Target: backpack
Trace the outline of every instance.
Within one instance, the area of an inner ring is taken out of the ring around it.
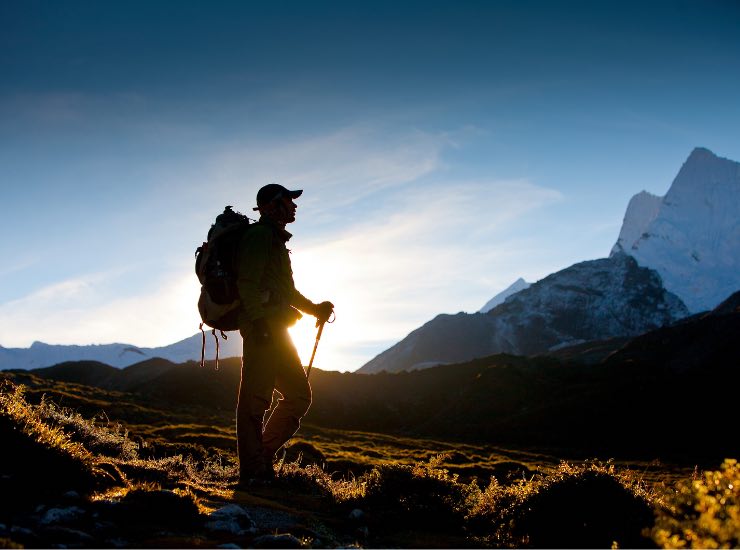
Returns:
[[[216,369],[218,367],[219,341],[215,331],[220,330],[222,339],[227,339],[225,332],[239,329],[238,322],[240,302],[237,285],[238,270],[237,261],[237,251],[238,245],[245,232],[253,225],[248,217],[232,210],[232,206],[226,206],[223,212],[217,216],[207,235],[207,241],[197,248],[195,254],[195,271],[201,284],[201,290],[198,302],[198,308],[202,321],[199,327],[203,335],[201,359],[201,366],[204,366],[205,346],[205,335],[203,324],[212,327],[211,331],[216,341]]]

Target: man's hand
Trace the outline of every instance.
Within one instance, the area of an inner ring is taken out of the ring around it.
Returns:
[[[271,339],[271,333],[270,328],[265,318],[258,318],[252,322],[252,327],[254,339],[257,345],[266,345]]]
[[[321,324],[326,323],[332,315],[334,309],[334,305],[330,301],[325,301],[317,305],[314,314],[317,320],[316,323],[317,328]]]

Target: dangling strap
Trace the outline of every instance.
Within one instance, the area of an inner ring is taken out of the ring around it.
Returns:
[[[211,332],[213,336],[216,343],[216,353],[215,364],[216,370],[218,369],[219,355],[219,349],[220,347],[218,338],[216,334],[216,329],[212,329],[212,331]]]
[[[219,369],[218,357],[219,359],[219,341],[217,337],[216,338],[216,350],[217,348],[216,359],[215,370]],[[225,340],[229,339],[228,338],[226,334],[223,330],[220,330],[221,337]],[[215,338],[215,329],[213,332]]]
[[[203,329],[203,323],[200,323],[199,328],[202,334],[202,342],[201,357],[200,366],[203,367],[205,366],[205,350],[206,342],[205,333]]]

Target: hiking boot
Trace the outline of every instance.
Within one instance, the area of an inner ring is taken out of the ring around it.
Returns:
[[[256,470],[240,472],[240,476],[239,481],[236,486],[236,490],[241,490],[256,487],[269,486],[275,481],[276,477],[275,472],[272,465],[264,465],[264,466]]]

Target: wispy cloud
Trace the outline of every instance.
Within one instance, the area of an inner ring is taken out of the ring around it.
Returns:
[[[359,349],[382,351],[379,346],[396,341],[440,312],[454,313],[469,307],[471,294],[482,293],[480,307],[494,290],[483,288],[481,275],[502,268],[511,255],[507,249],[507,235],[513,221],[561,199],[559,192],[524,181],[484,181],[450,182],[400,199],[389,209],[357,222],[348,221],[342,231],[324,243],[315,242],[303,249],[297,248],[294,255],[294,268],[297,285],[311,297],[334,300],[341,322],[332,328],[339,344],[346,346],[350,341]],[[502,276],[507,284],[514,281],[507,265]],[[340,368],[357,368],[361,364],[344,365]]]
[[[234,146],[214,157],[211,162],[212,188],[217,189],[220,196],[235,198],[250,193],[249,202],[258,188],[270,182],[279,182],[287,187],[311,189],[301,200],[301,207],[318,213],[340,208],[378,191],[409,183],[440,168],[442,151],[452,143],[449,136],[443,133],[435,134],[418,131],[401,131],[366,125],[357,125],[340,129],[324,135],[312,136],[273,144],[258,142]]]
[[[117,271],[79,276],[43,287],[26,296],[0,305],[0,322],[4,326],[2,345],[6,347],[26,347],[35,339],[56,344],[76,344],[121,342],[145,346],[153,346],[169,344],[195,332],[199,321],[195,305],[200,287],[194,278],[181,272],[162,274],[161,281],[154,290],[142,293],[115,287],[114,282],[120,275]],[[128,293],[116,298],[116,291]]]

